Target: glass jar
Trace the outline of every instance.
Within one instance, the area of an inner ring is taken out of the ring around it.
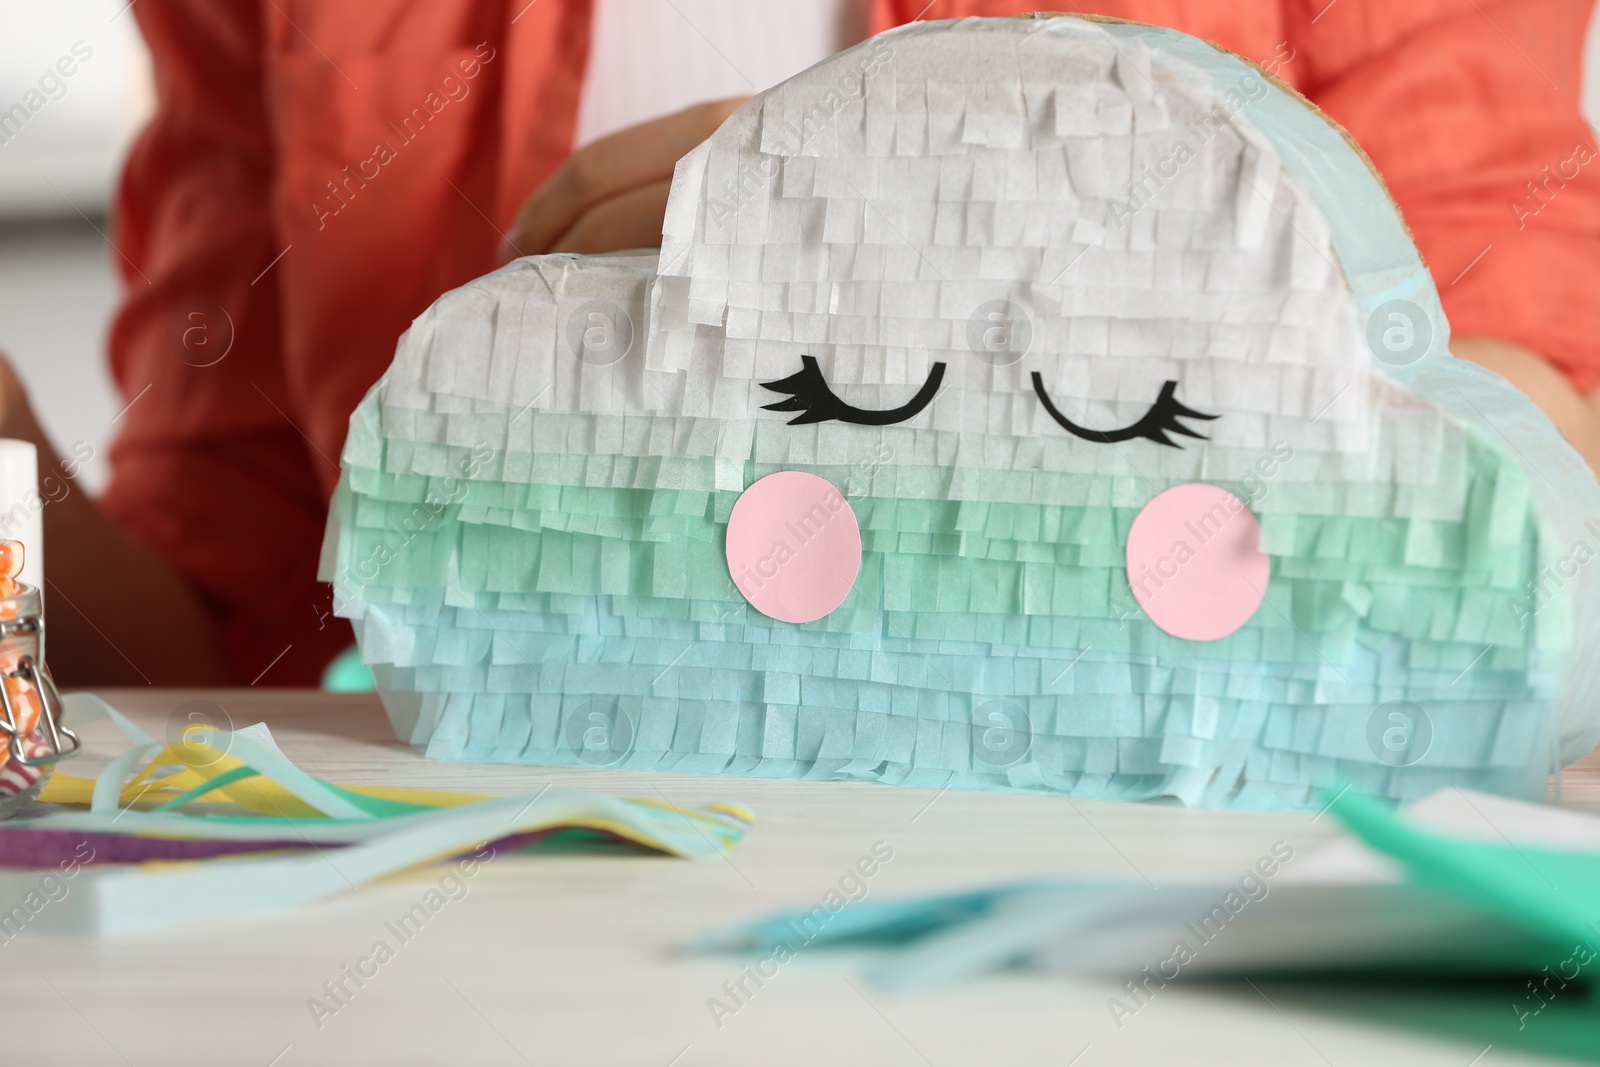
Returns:
[[[61,723],[61,700],[44,662],[44,628],[37,588],[20,584],[15,596],[0,598],[0,818],[5,818],[24,808],[38,795],[56,762],[77,752],[81,746],[80,738]]]

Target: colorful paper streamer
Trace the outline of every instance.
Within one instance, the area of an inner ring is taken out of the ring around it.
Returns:
[[[66,698],[68,719],[77,727],[101,717],[112,718],[133,743],[93,781],[57,772],[42,795],[43,813],[0,825],[0,924],[59,932],[119,935],[200,920],[266,915],[310,903],[424,864],[493,847],[503,853],[555,835],[585,832],[691,860],[718,857],[738,843],[754,818],[738,805],[715,803],[692,808],[578,792],[549,790],[526,796],[497,797],[419,789],[336,785],[308,775],[279,753],[264,724],[233,732],[193,725],[174,743],[162,746],[98,698],[77,693]],[[42,876],[70,872],[72,891],[35,908]],[[87,810],[49,810],[57,804],[86,806]]]

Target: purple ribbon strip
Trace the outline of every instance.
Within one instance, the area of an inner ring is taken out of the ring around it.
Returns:
[[[300,837],[248,840],[192,839],[0,826],[0,868],[33,869],[63,868],[75,863],[83,866],[188,860],[274,851],[342,848],[353,842],[312,842]],[[498,851],[510,851],[532,844],[571,827],[552,827],[511,835],[490,842]],[[608,831],[590,831],[613,841],[638,844]]]

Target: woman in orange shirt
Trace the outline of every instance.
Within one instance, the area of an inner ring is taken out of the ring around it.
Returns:
[[[113,483],[97,505],[76,493],[44,510],[51,566],[51,661],[69,684],[309,684],[351,637],[314,572],[349,412],[389,363],[397,336],[439,294],[497,266],[505,254],[602,251],[657,243],[673,163],[714,129],[739,101],[717,101],[623,131],[571,154],[591,29],[592,1],[374,0],[358,5],[296,0],[218,5],[207,0],[145,0],[133,8],[154,56],[159,111],[130,154],[119,194],[114,238],[128,294],[111,333],[111,364],[129,406],[112,453]],[[1431,267],[1455,336],[1454,351],[1502,373],[1536,401],[1596,468],[1600,461],[1600,183],[1588,172],[1598,153],[1576,102],[1588,4],[1582,0],[1246,0],[1223,6],[1193,0],[1102,0],[1094,12],[1179,28],[1254,59],[1309,97],[1357,138],[1383,174]],[[1002,14],[1039,6],[993,0],[871,0],[871,30],[915,19]],[[0,435],[30,438],[53,461],[13,372],[0,359]]]

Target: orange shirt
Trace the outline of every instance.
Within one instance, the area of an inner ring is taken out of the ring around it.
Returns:
[[[496,250],[519,205],[570,152],[589,39],[590,0],[365,0],[361,5],[314,0],[145,0],[133,8],[154,56],[159,110],[132,150],[119,191],[115,240],[128,293],[111,332],[111,366],[129,407],[111,454],[114,478],[102,502],[128,528],[174,563],[213,611],[240,680],[308,685],[351,637],[314,570],[349,413],[390,362],[397,336],[437,295],[497,266]],[[1587,5],[1579,0],[1232,0],[1101,0],[1088,10],[1175,27],[1262,62],[1348,127],[1384,174],[1430,265],[1456,333],[1502,337],[1546,354],[1584,392],[1600,385],[1600,185],[1588,164],[1599,161],[1577,103]],[[872,0],[874,30],[905,21],[1059,6],[984,0]]]

